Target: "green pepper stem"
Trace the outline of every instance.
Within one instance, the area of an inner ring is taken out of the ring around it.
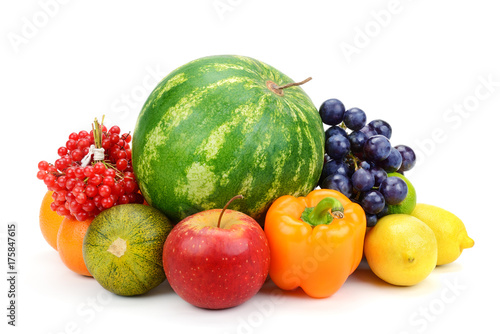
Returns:
[[[323,224],[330,224],[333,220],[335,216],[343,216],[343,207],[341,203],[336,199],[332,197],[326,197],[319,202],[315,207],[311,208],[306,208],[303,212],[301,219],[312,226],[315,226]],[[330,209],[334,216],[329,213]]]

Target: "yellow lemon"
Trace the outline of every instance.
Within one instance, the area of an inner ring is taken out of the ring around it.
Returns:
[[[365,241],[364,252],[368,263],[372,271],[381,279],[391,284],[405,286],[415,285],[426,278],[436,266],[437,258],[437,242],[433,231],[424,223],[418,219],[410,215],[402,214],[393,214],[381,218],[373,228],[367,233]]]
[[[467,232],[463,223],[457,216],[446,210],[432,205],[418,203],[411,215],[419,219],[429,226],[435,234],[438,246],[438,254],[437,265],[441,265],[450,263],[456,260],[461,254],[463,249],[470,248],[474,245],[474,241],[467,235]]]

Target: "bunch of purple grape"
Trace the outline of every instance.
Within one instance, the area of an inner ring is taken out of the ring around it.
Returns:
[[[415,152],[409,147],[405,145],[392,146],[390,140],[392,133],[392,127],[384,120],[373,120],[367,124],[367,118],[365,112],[357,107],[346,110],[342,102],[336,99],[328,99],[320,107],[319,112],[323,123],[330,126],[325,132],[325,162],[319,184],[321,188],[333,189],[341,192],[352,200],[358,202],[364,209],[367,219],[367,226],[374,226],[379,218],[387,214],[388,205],[398,205],[407,197],[408,187],[404,180],[396,176],[388,176],[388,173],[398,172],[402,174],[412,168],[416,162]]]

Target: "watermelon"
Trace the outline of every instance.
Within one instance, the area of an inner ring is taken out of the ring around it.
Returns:
[[[283,89],[278,88],[294,81],[274,68],[260,61],[242,56],[225,55],[200,58],[176,69],[161,81],[147,99],[138,117],[134,132],[132,146],[132,162],[139,187],[148,203],[163,212],[175,223],[194,213],[215,208],[222,208],[229,199],[241,193],[245,199],[234,203],[234,209],[245,213],[262,223],[266,211],[274,199],[285,194],[296,196],[305,195],[313,189],[317,183],[322,169],[324,153],[324,137],[322,121],[316,108],[308,96],[300,86],[294,86]]]
[[[149,291],[163,282],[166,278],[163,267],[162,254],[165,241],[173,226],[167,217],[158,210],[149,206],[140,204],[122,204],[103,211],[92,221],[85,235],[83,245],[83,255],[86,267],[102,287],[118,295],[129,296],[143,294]]]

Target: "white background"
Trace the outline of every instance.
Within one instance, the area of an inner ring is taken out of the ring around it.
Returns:
[[[494,274],[499,230],[498,201],[498,130],[500,99],[500,55],[498,10],[492,1],[432,1],[428,0],[324,1],[205,0],[195,1],[111,1],[25,0],[0,4],[1,40],[0,83],[1,137],[2,142],[1,187],[0,310],[1,332],[43,333],[176,332],[233,333],[307,332],[368,333],[469,333],[480,328],[498,329],[498,312],[486,302],[499,300],[498,278]],[[112,295],[101,288],[95,280],[73,274],[61,263],[56,252],[46,244],[38,228],[38,210],[46,187],[35,177],[39,160],[55,161],[58,147],[64,145],[69,133],[89,128],[94,117],[106,114],[106,125],[118,124],[124,131],[132,131],[140,108],[155,84],[173,69],[195,58],[217,54],[243,54],[271,64],[297,81],[312,75],[313,80],[303,87],[318,107],[326,98],[339,98],[347,107],[362,107],[370,119],[381,118],[393,125],[393,144],[408,144],[419,152],[419,165],[408,175],[417,189],[418,201],[441,206],[460,216],[477,245],[465,251],[455,263],[437,268],[423,283],[407,288],[391,286],[376,278],[363,264],[334,296],[321,300],[311,299],[299,291],[284,293],[268,282],[257,296],[237,308],[220,311],[201,310],[182,301],[166,283],[144,296],[129,298]],[[7,327],[6,225],[12,221],[18,224],[18,328]]]

